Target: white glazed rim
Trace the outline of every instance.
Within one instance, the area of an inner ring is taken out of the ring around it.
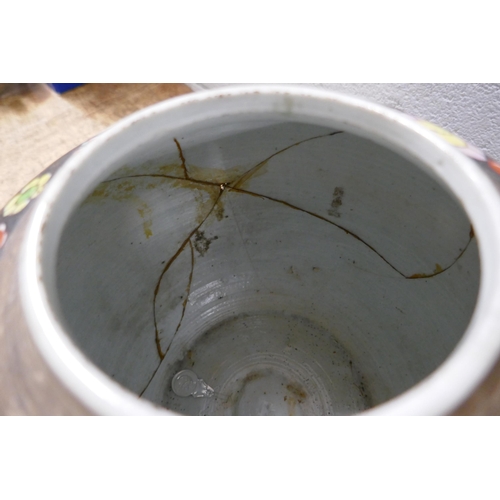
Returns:
[[[71,340],[58,319],[57,308],[49,298],[55,293],[55,257],[59,240],[65,221],[92,188],[109,173],[100,168],[98,159],[117,143],[132,148],[156,125],[163,127],[160,132],[223,115],[262,112],[286,115],[312,123],[325,124],[335,116],[345,127],[394,149],[425,166],[428,172],[445,183],[461,203],[472,223],[478,240],[481,263],[481,278],[477,303],[467,330],[456,347],[442,365],[426,378],[404,393],[364,413],[368,415],[436,415],[450,413],[462,403],[480,383],[492,368],[500,351],[498,316],[500,309],[500,267],[497,256],[500,250],[500,197],[491,180],[475,163],[415,120],[396,111],[352,97],[327,91],[284,86],[251,86],[219,89],[177,97],[139,111],[117,123],[73,153],[46,187],[29,219],[21,250],[19,271],[21,303],[32,336],[48,365],[75,396],[94,413],[106,415],[171,415],[175,413],[143,400],[115,382],[86,358]]]

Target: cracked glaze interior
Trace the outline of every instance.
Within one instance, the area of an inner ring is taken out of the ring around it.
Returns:
[[[460,205],[442,186],[410,161],[376,143],[342,130],[284,120],[255,120],[245,127],[214,121],[201,127],[180,129],[152,145],[149,158],[146,149],[122,159],[110,176],[98,185],[67,221],[58,251],[57,288],[61,316],[71,337],[89,359],[113,379],[142,398],[178,412],[188,414],[349,414],[361,412],[401,394],[435,370],[454,348],[467,327],[474,308],[479,284],[479,258],[473,230]],[[185,368],[193,371],[216,391],[210,398],[179,397],[170,389],[173,376]]]

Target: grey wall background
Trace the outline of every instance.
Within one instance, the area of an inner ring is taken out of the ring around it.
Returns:
[[[367,99],[396,109],[417,117],[426,119],[460,136],[478,147],[494,158],[500,161],[500,83],[479,84],[429,83],[410,84],[406,83],[381,84],[353,83],[316,83],[301,85],[337,91]],[[200,90],[225,86],[229,84],[217,83],[200,83],[198,84],[187,84],[194,90]]]

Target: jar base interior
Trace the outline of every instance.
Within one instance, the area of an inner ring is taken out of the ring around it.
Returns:
[[[145,398],[159,402],[163,406],[183,414],[201,415],[346,415],[361,412],[371,406],[370,399],[363,382],[363,377],[345,349],[337,342],[331,332],[311,323],[308,319],[281,312],[258,312],[254,314],[243,314],[220,323],[202,336],[188,349],[184,358],[166,367],[144,393]],[[216,391],[204,397],[185,397],[176,394],[171,383],[175,375],[182,370],[190,370]]]

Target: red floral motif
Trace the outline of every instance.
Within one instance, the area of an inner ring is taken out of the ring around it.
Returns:
[[[8,237],[8,234],[6,230],[6,225],[3,223],[1,223],[0,226],[0,247],[1,249],[4,245]]]
[[[494,171],[498,174],[500,174],[500,164],[499,164],[490,158],[488,158],[487,162],[488,164],[492,169]]]

